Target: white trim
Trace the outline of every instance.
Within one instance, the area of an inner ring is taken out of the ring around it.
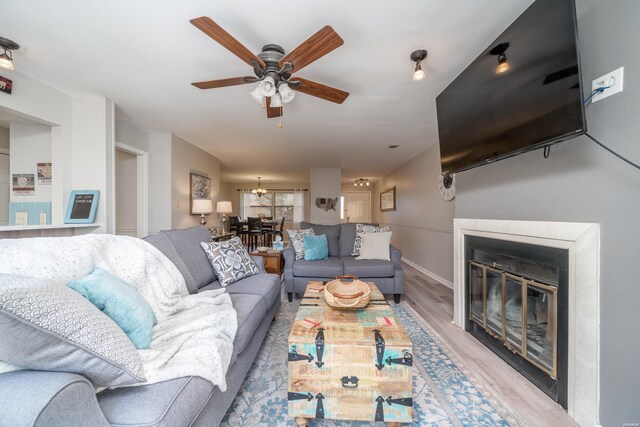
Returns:
[[[455,285],[450,281],[443,278],[428,270],[409,260],[402,256],[401,261],[402,261],[419,271],[425,275],[433,279],[447,287],[453,290]]]
[[[568,250],[569,264],[568,272],[569,280],[568,404],[568,413],[578,424],[584,427],[597,426],[599,413],[599,337],[600,235],[599,225],[595,223],[582,223],[560,222],[454,219],[454,323],[463,329],[466,317],[465,258],[465,236],[477,236],[564,249]]]
[[[116,141],[115,148],[119,150],[136,156],[137,162],[136,166],[137,178],[137,237],[146,237],[149,233],[149,169],[148,152],[139,149]],[[114,165],[114,181],[115,179],[115,163]],[[115,205],[113,214],[115,220]]]

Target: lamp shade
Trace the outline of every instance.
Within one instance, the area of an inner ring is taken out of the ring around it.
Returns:
[[[232,213],[232,202],[230,201],[218,201],[216,204],[216,212],[219,213],[224,214],[228,214]]]
[[[192,214],[209,214],[213,212],[213,207],[211,199],[194,199],[192,205]]]

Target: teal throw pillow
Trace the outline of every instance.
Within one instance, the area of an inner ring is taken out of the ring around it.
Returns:
[[[328,258],[328,241],[326,235],[322,234],[323,235],[304,235],[304,259],[308,261],[323,260]]]
[[[137,349],[149,349],[152,337],[152,328],[158,322],[150,305],[137,291],[134,287],[108,272],[100,268],[95,268],[93,272],[82,279],[69,281],[67,286],[79,293],[109,317],[121,328]]]

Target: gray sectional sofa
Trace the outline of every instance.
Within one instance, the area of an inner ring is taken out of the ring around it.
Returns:
[[[279,276],[265,273],[261,256],[253,258],[262,273],[241,280],[226,287],[238,316],[238,327],[231,364],[226,377],[227,391],[223,393],[209,382],[199,377],[186,377],[144,386],[106,390],[96,394],[92,384],[85,378],[76,374],[25,370],[0,374],[0,426],[128,426],[218,426],[235,397],[254,360],[280,305],[281,286]],[[166,231],[144,238],[167,256],[183,275],[191,294],[220,287],[206,255],[200,246],[200,241],[212,241],[205,227],[198,226],[189,229]]]
[[[357,276],[364,281],[373,281],[384,294],[394,294],[395,303],[399,303],[404,289],[404,274],[401,263],[402,252],[391,245],[390,250],[390,261],[380,260],[357,260],[351,255],[356,237],[356,223],[348,223],[333,225],[324,225],[301,222],[300,229],[313,228],[316,235],[325,234],[328,240],[329,258],[325,260],[315,261],[295,260],[295,251],[291,245],[287,246],[284,251],[285,266],[284,273],[285,292],[287,292],[289,301],[292,301],[293,294],[304,293],[308,281],[321,281],[332,280],[335,276],[346,275]],[[376,226],[379,224],[366,224]]]

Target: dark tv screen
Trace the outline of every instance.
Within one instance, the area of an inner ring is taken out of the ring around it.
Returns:
[[[574,0],[537,0],[458,76],[436,99],[442,173],[457,172],[577,136],[587,131],[582,96]],[[501,49],[510,68],[505,72],[497,73]]]

